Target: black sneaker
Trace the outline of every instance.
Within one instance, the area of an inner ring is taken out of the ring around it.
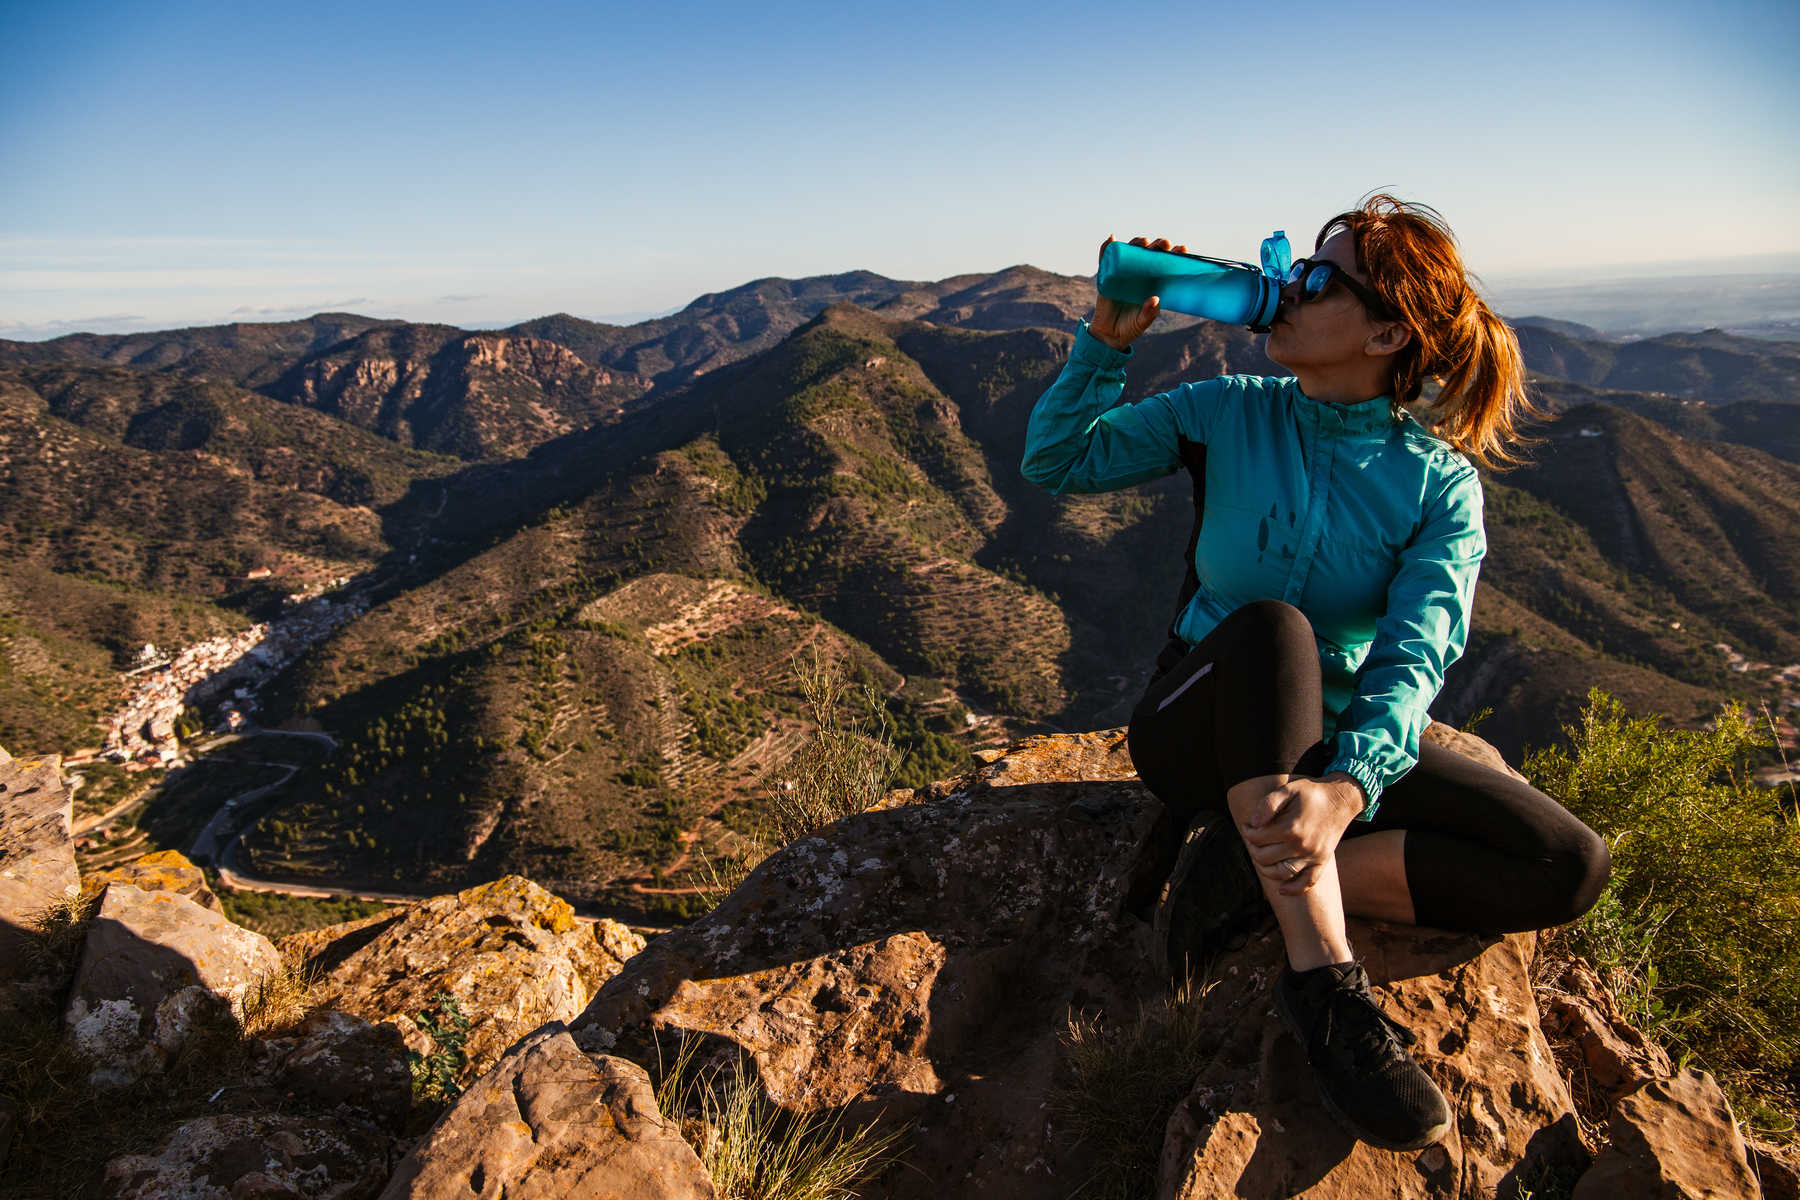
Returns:
[[[1221,953],[1241,948],[1257,929],[1274,920],[1248,854],[1228,815],[1218,816],[1184,846],[1171,876],[1167,896],[1157,911],[1153,927],[1156,946],[1171,982],[1177,987],[1204,972]]]
[[[1386,1015],[1375,1003],[1364,968],[1354,964],[1299,973],[1284,969],[1275,988],[1277,1013],[1305,1050],[1317,1080],[1324,1105],[1347,1131],[1368,1144],[1392,1150],[1420,1150],[1440,1140],[1449,1129],[1451,1115],[1440,1089],[1406,1051],[1416,1040],[1413,1034]]]

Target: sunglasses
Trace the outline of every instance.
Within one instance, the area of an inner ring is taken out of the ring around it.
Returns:
[[[1371,289],[1355,280],[1341,267],[1329,261],[1301,258],[1292,263],[1285,280],[1289,284],[1299,283],[1299,299],[1303,303],[1318,299],[1325,294],[1333,283],[1340,283],[1356,296],[1370,313],[1379,319],[1390,320],[1398,319],[1389,306]]]

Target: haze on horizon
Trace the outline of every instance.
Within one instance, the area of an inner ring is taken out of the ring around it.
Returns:
[[[1377,187],[1436,205],[1461,235],[1470,264],[1498,291],[1651,274],[1797,271],[1800,209],[1800,8],[1773,0],[1644,4],[1522,4],[1504,12],[1408,2],[1358,11],[1313,1],[1285,8],[1274,28],[1244,5],[1198,15],[1190,6],[1154,5],[1119,13],[1063,3],[919,4],[871,13],[824,3],[614,5],[527,3],[500,15],[467,2],[335,4],[273,10],[180,0],[153,11],[118,3],[9,9],[0,67],[0,338],[295,318],[330,309],[487,328],[561,310],[593,319],[635,320],[754,279],[868,269],[899,279],[936,279],[1023,263],[1084,275],[1102,236],[1165,232],[1207,252],[1248,259],[1273,227],[1305,245],[1324,218]]]

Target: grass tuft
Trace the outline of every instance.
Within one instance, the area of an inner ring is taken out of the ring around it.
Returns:
[[[1140,1010],[1131,1021],[1114,1024],[1092,1015],[1073,1014],[1062,1038],[1064,1080],[1051,1097],[1052,1110],[1066,1122],[1070,1132],[1093,1153],[1097,1166],[1076,1194],[1103,1200],[1131,1200],[1154,1193],[1166,1125],[1177,1104],[1186,1096],[1214,1049],[1203,1025],[1204,988],[1189,983],[1163,1002]]]
[[[237,1003],[236,1016],[245,1037],[260,1038],[279,1036],[292,1032],[319,1006],[316,996],[318,973],[306,965],[297,966],[284,963],[279,967],[263,973],[248,986]]]
[[[841,1113],[789,1115],[766,1099],[753,1069],[738,1057],[725,1066],[697,1067],[694,1042],[687,1042],[656,1088],[657,1103],[665,1115],[677,1122],[711,1177],[719,1200],[857,1200],[860,1188],[882,1174],[898,1157],[900,1133],[878,1131],[874,1123],[846,1130]]]

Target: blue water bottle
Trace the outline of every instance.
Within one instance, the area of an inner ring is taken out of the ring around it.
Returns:
[[[1278,231],[1262,243],[1262,269],[1246,263],[1172,251],[1158,251],[1117,241],[1109,242],[1101,252],[1097,283],[1099,294],[1125,304],[1141,304],[1153,295],[1160,297],[1161,308],[1203,318],[1250,327],[1254,332],[1265,332],[1275,316],[1290,260],[1290,247],[1283,231]]]

